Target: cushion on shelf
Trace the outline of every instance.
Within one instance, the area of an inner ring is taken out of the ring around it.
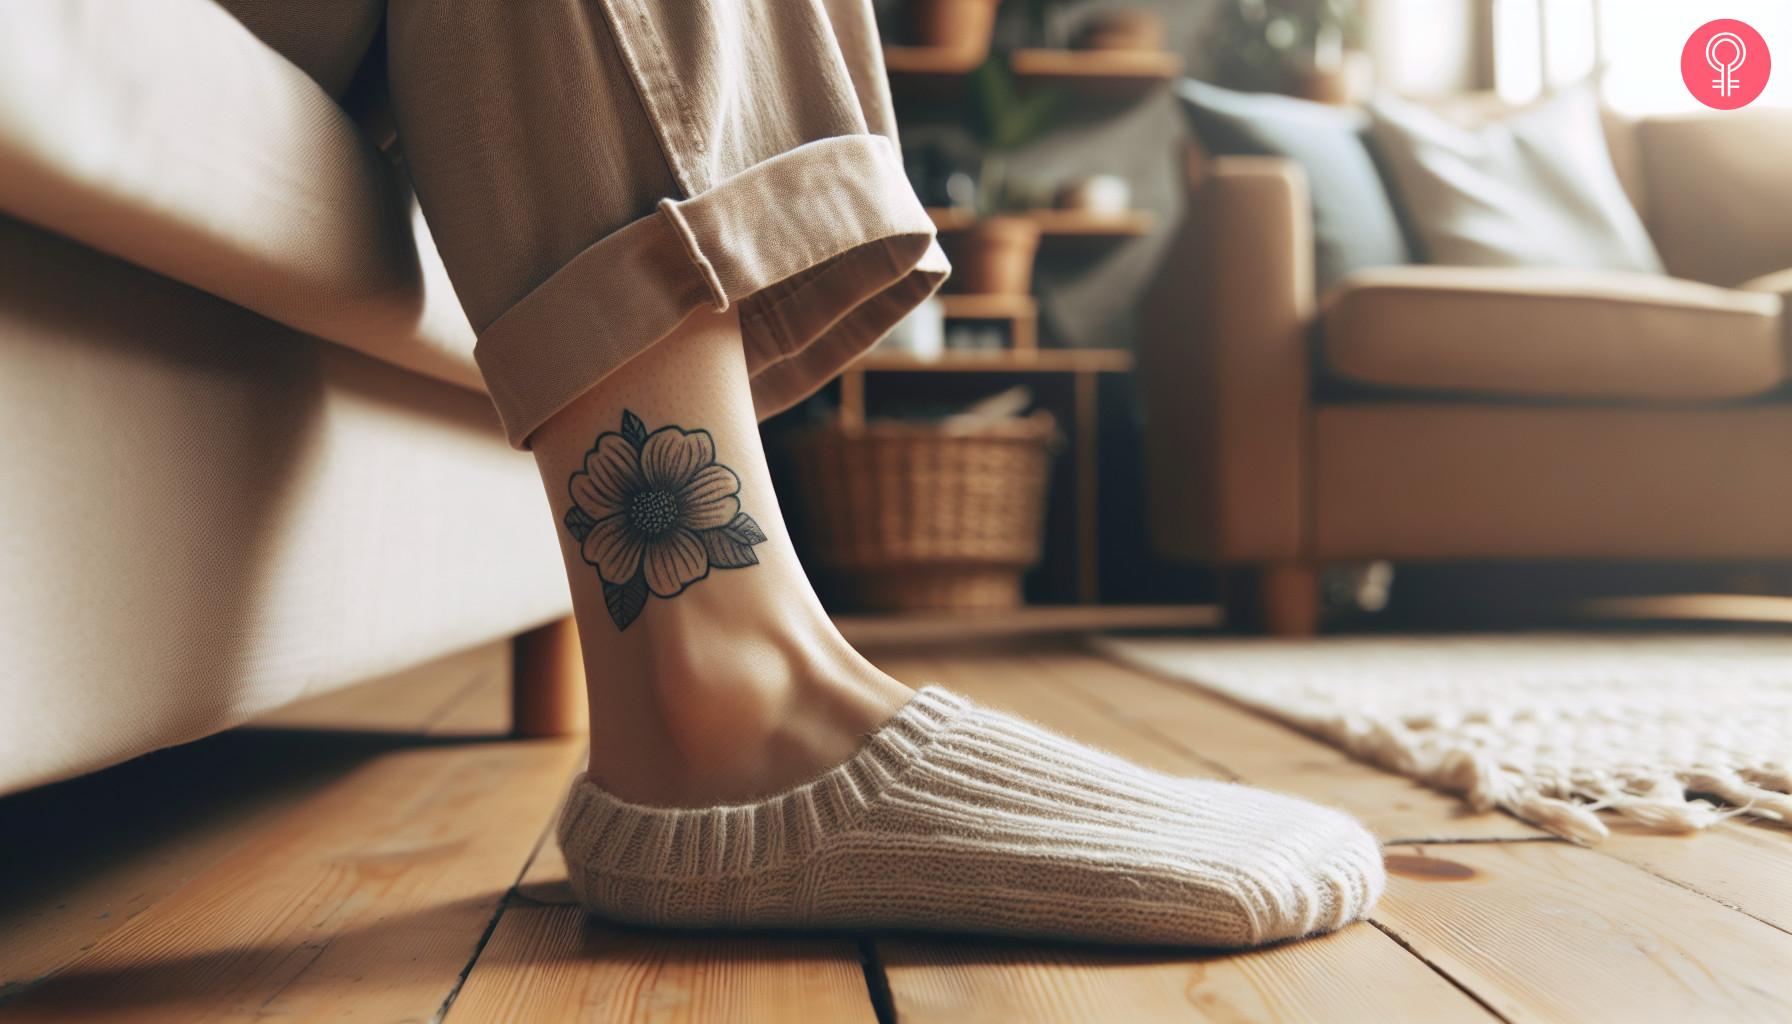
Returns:
[[[1291,160],[1302,168],[1307,178],[1314,220],[1316,284],[1321,293],[1356,269],[1410,263],[1411,255],[1385,188],[1364,141],[1365,118],[1358,112],[1277,95],[1241,93],[1185,78],[1176,87],[1185,114],[1202,147],[1213,156],[1276,156]]]

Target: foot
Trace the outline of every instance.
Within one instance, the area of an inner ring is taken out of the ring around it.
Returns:
[[[668,927],[924,929],[1105,942],[1241,947],[1335,929],[1361,916],[1385,881],[1377,842],[1344,813],[1238,785],[1175,778],[1149,771],[931,687],[910,699],[845,761],[800,786],[751,802],[695,809],[641,806],[583,777],[574,784],[558,833],[574,890],[590,908],[616,921]]]

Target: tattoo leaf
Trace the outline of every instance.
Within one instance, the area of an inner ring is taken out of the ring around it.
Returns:
[[[567,510],[564,517],[564,522],[569,532],[578,543],[582,544],[589,532],[597,523],[578,506],[574,505]]]
[[[739,568],[759,563],[757,556],[750,545],[741,542],[731,535],[727,527],[701,531],[698,535],[704,545],[710,566],[718,568]]]
[[[765,542],[766,536],[754,520],[743,511],[726,525],[699,533],[711,565],[720,568],[738,568],[758,563],[757,554],[751,549],[754,545]]]
[[[765,542],[767,537],[755,521],[746,512],[741,512],[729,523],[719,529],[728,533],[730,537],[742,544],[750,546]]]
[[[602,585],[607,610],[619,631],[626,629],[644,608],[648,593],[644,577],[638,573],[629,583],[620,586],[603,581]]]
[[[643,446],[648,435],[642,420],[631,411],[625,409],[622,414],[620,434],[639,451]]]

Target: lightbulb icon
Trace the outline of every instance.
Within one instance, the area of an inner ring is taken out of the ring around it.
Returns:
[[[1707,64],[1720,75],[1711,83],[1719,95],[1726,98],[1731,96],[1739,86],[1735,72],[1746,62],[1747,48],[1741,37],[1732,32],[1724,31],[1712,35],[1705,45],[1705,56]],[[1726,61],[1720,51],[1726,45],[1731,51]]]

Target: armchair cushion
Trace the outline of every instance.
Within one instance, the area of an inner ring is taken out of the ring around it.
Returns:
[[[1786,356],[1781,341],[1781,301],[1776,295],[1727,289],[1653,275],[1622,272],[1422,266],[1365,271],[1331,294],[1323,313],[1322,353],[1328,372],[1344,381],[1393,388],[1515,397],[1674,402],[1741,399],[1779,388],[1786,378]]]
[[[1287,158],[1304,170],[1311,207],[1315,253],[1316,286],[1322,291],[1358,268],[1411,263],[1412,258],[1389,196],[1372,161],[1364,136],[1366,121],[1361,113],[1282,96],[1236,92],[1187,78],[1176,86],[1185,114],[1204,151],[1212,157],[1263,156]]]
[[[1425,262],[1464,266],[1549,266],[1660,272],[1662,263],[1617,173],[1606,142],[1600,111],[1590,86],[1578,86],[1539,103],[1473,124],[1460,124],[1417,104],[1386,96],[1371,105],[1373,138],[1388,170],[1396,200],[1414,228]]]

